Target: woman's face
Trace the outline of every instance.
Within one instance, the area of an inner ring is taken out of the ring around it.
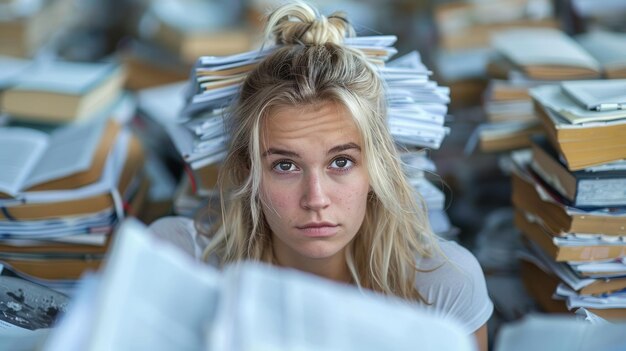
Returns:
[[[363,162],[363,146],[357,127],[346,109],[338,104],[329,102],[301,107],[287,107],[274,110],[263,126],[261,141],[262,162],[263,166],[261,189],[264,215],[271,229],[275,255],[280,264],[298,263],[303,260],[307,262],[322,262],[327,259],[337,259],[355,236],[364,219],[369,188],[368,174]]]

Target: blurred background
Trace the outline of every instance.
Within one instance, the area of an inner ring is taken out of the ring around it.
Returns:
[[[443,195],[441,205],[450,222],[439,231],[442,236],[461,242],[477,256],[487,276],[489,290],[496,307],[490,330],[492,336],[501,323],[514,320],[531,311],[568,312],[562,300],[553,300],[550,292],[533,290],[539,279],[534,273],[522,273],[519,256],[525,246],[520,230],[514,225],[514,207],[511,201],[511,151],[529,147],[528,135],[542,132],[527,90],[529,84],[521,84],[510,71],[499,69],[497,63],[502,54],[492,40],[494,35],[515,28],[556,29],[575,42],[581,43],[585,35],[599,32],[612,34],[622,48],[626,47],[626,0],[495,0],[439,1],[408,0],[322,1],[311,1],[326,15],[338,9],[347,12],[359,36],[396,35],[397,57],[417,49],[423,63],[432,73],[430,79],[449,89],[449,105],[445,114],[446,138],[439,148],[427,151],[435,170],[426,175]],[[0,0],[0,88],[8,92],[16,75],[33,74],[29,65],[58,61],[115,65],[123,74],[123,78],[103,91],[101,109],[115,115],[119,123],[128,126],[139,145],[135,161],[142,164],[141,170],[132,170],[125,164],[129,178],[140,178],[136,190],[118,189],[125,200],[104,225],[110,229],[116,224],[115,216],[135,215],[147,223],[166,215],[200,216],[198,209],[215,206],[213,189],[217,167],[192,167],[178,151],[174,134],[167,121],[176,120],[183,103],[179,97],[198,57],[228,55],[260,48],[263,15],[280,2],[269,0],[101,0]],[[86,269],[97,266],[108,242],[106,235],[100,242],[55,242],[55,246],[34,241],[44,234],[28,237],[32,242],[17,244],[14,236],[2,241],[1,259],[17,270],[62,290]],[[19,102],[6,93],[1,108],[0,126],[30,128],[48,133],[73,121],[74,114],[60,122],[32,116],[48,112],[20,112]],[[0,221],[29,220],[38,225],[52,216],[38,214],[30,208],[11,208],[9,203]],[[43,104],[51,108],[68,104],[47,95],[23,96],[22,108]],[[623,49],[614,59],[613,66],[620,74],[602,78],[625,78],[626,54]],[[63,258],[55,269],[49,269],[50,263],[69,251],[80,256]],[[94,213],[120,205],[109,199],[107,205],[85,212]],[[72,72],[56,70],[57,76],[72,81]],[[78,211],[58,216],[78,216]],[[617,309],[623,318],[625,305]],[[41,263],[32,263],[34,254]]]

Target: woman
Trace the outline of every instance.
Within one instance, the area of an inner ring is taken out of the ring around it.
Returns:
[[[229,152],[221,168],[220,183],[223,210],[221,224],[209,241],[199,234],[191,221],[179,218],[162,219],[151,226],[154,232],[179,244],[197,257],[204,251],[204,258],[221,265],[240,260],[256,260],[298,269],[331,279],[425,304],[455,317],[471,332],[475,333],[481,349],[486,349],[486,322],[493,308],[486,291],[484,276],[474,257],[465,249],[452,242],[440,242],[430,230],[423,204],[416,203],[414,191],[406,181],[394,144],[386,125],[385,97],[381,79],[362,53],[342,45],[344,36],[354,34],[344,14],[336,13],[328,17],[321,16],[310,6],[298,2],[279,8],[269,16],[265,34],[273,35],[281,46],[254,69],[245,80],[236,108],[231,117],[232,132]]]

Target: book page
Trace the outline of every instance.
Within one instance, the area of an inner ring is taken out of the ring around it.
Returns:
[[[617,67],[626,67],[626,45],[623,44],[626,42],[626,34],[622,33],[617,33],[602,31],[593,31],[588,33],[582,34],[576,37],[576,39],[581,46],[606,68]]]
[[[453,320],[440,317],[433,311],[392,298],[344,285],[293,269],[284,269],[257,263],[245,263],[238,265],[231,265],[225,269],[220,303],[214,323],[214,328],[209,336],[209,350],[249,351],[254,350],[334,350],[357,351],[394,350],[415,350],[418,344],[420,350],[444,351],[449,350],[471,350],[473,345],[468,336]]]
[[[48,143],[48,134],[27,128],[11,127],[9,128],[0,128],[0,164],[2,164],[2,172],[0,172],[0,192],[15,196],[19,193],[24,182],[41,157]]]
[[[113,245],[109,259],[103,273],[93,316],[94,320],[90,338],[84,350],[134,350],[143,349],[156,351],[163,350],[200,350],[204,341],[204,329],[213,314],[217,298],[217,288],[220,278],[218,272],[210,267],[194,260],[179,249],[152,236],[145,226],[136,220],[127,220],[120,227]]]
[[[32,186],[80,172],[88,170],[91,166],[94,155],[98,146],[101,141],[107,120],[105,118],[87,123],[72,124],[52,132],[49,139],[49,144],[40,161],[33,170],[26,181],[24,187],[28,188]]]
[[[102,176],[97,182],[78,188],[62,190],[28,191],[20,194],[20,199],[25,203],[53,203],[66,200],[74,200],[83,199],[87,197],[110,193],[112,190],[117,188],[124,167],[129,154],[129,150],[131,142],[131,132],[123,128],[119,133],[114,146],[106,160]],[[0,205],[3,203],[0,198]]]

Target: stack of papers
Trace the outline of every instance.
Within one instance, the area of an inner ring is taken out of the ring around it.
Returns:
[[[409,350],[420,344],[420,350],[472,350],[471,336],[451,319],[439,316],[432,310],[392,298],[340,284],[305,273],[251,262],[229,265],[222,272],[208,265],[198,263],[177,248],[152,236],[138,221],[127,220],[120,228],[105,268],[99,280],[85,285],[87,289],[76,297],[79,303],[69,306],[64,319],[51,335],[46,350],[97,350],[146,348],[152,350],[358,350],[362,351],[388,349]]]
[[[398,143],[406,146],[421,147],[433,149],[438,149],[445,136],[449,133],[449,128],[444,127],[444,119],[447,112],[447,105],[450,101],[449,94],[449,88],[438,86],[435,81],[430,81],[429,77],[432,73],[422,63],[419,53],[414,51],[388,63],[385,67],[379,68],[387,87],[387,98],[389,106],[388,114],[388,122],[391,134]]]

